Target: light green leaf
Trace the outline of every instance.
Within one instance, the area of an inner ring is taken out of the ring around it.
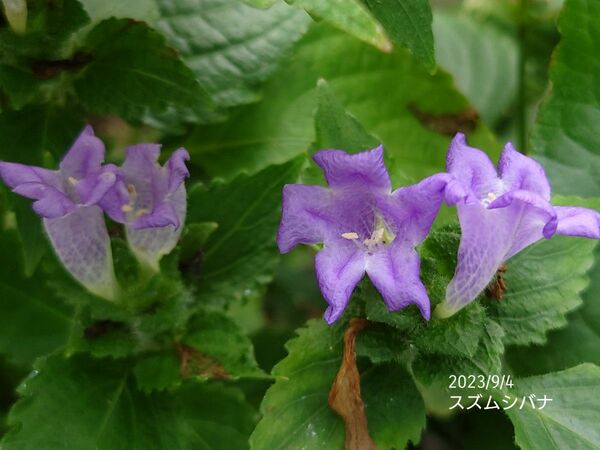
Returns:
[[[542,241],[528,248],[507,262],[505,277],[507,289],[500,301],[493,299],[488,300],[490,314],[505,330],[505,343],[523,345],[533,343],[542,343],[546,341],[546,335],[549,330],[564,327],[567,323],[565,315],[582,304],[580,294],[590,281],[587,272],[593,264],[593,250],[596,244],[595,240],[560,236],[556,236],[548,241]]]
[[[595,19],[600,15],[600,2],[586,0],[567,0],[560,15],[558,25],[562,38],[553,56],[550,72],[552,91],[541,107],[531,138],[531,149],[543,162],[556,192],[564,194],[589,196],[600,195],[600,135],[597,131],[597,125],[600,118],[600,72],[596,69],[600,61],[600,53],[596,50],[600,45],[600,30]]]
[[[479,20],[462,12],[458,14],[437,11],[434,15],[433,26],[438,64],[452,75],[458,88],[471,102],[485,121],[489,124],[494,124],[497,120],[515,101],[517,92],[518,56],[519,51],[517,43],[511,35],[502,31],[492,23]]]
[[[179,51],[184,61],[194,72],[199,82],[217,104],[224,107],[248,103],[258,100],[260,83],[270,77],[292,46],[306,31],[311,21],[307,14],[280,2],[265,10],[256,9],[239,0],[199,0],[185,1],[155,0],[161,17],[154,24],[172,46]]]
[[[226,123],[209,127],[199,127],[185,144],[192,154],[191,163],[199,165],[210,175],[231,178],[241,171],[255,172],[269,164],[280,163],[308,150],[315,141],[314,112],[317,107],[316,83],[320,78],[324,78],[339,101],[365,128],[385,145],[386,158],[395,185],[414,182],[425,176],[444,170],[446,150],[452,136],[458,129],[469,132],[470,142],[488,150],[494,156],[497,149],[487,130],[472,120],[470,107],[464,98],[454,90],[450,77],[440,71],[432,76],[404,50],[398,49],[392,54],[384,54],[347,36],[324,26],[315,26],[298,46],[293,59],[285,65],[285,69],[272,79],[265,88],[264,101],[256,105],[242,108]]]
[[[432,30],[432,12],[428,0],[361,0],[381,24],[393,42],[408,48],[413,54],[418,59],[431,71],[435,69],[435,61],[434,40]]]
[[[191,190],[189,194],[188,222],[218,222],[218,229],[212,233],[202,249],[202,268],[198,276],[198,296],[204,302],[210,301],[222,304],[230,303],[253,296],[257,288],[269,281],[279,254],[275,247],[275,239],[280,214],[282,185],[297,181],[304,157],[280,166],[272,166],[252,176],[242,175],[227,184],[214,183],[211,187],[199,187]]]
[[[225,448],[234,450],[247,448],[247,437],[253,426],[254,412],[245,402],[238,390],[219,385],[187,384],[172,394],[162,393],[147,395],[137,390],[126,366],[112,361],[96,360],[80,357],[65,359],[60,356],[52,356],[37,363],[36,370],[20,387],[21,398],[10,411],[8,422],[11,428],[1,441],[4,450],[25,450],[32,449],[59,450],[68,447],[80,450],[120,450],[137,449],[152,450],[194,448]]]
[[[330,328],[321,320],[308,321],[308,327],[298,330],[298,337],[287,343],[288,356],[274,367],[272,374],[280,379],[268,390],[261,406],[263,417],[251,437],[251,448],[255,450],[272,450],[293,448],[326,449],[344,449],[344,426],[342,420],[328,407],[328,395],[341,362],[343,328],[339,324]],[[425,419],[423,403],[410,377],[400,365],[388,364],[366,369],[361,375],[361,391],[367,417],[370,434],[379,448],[404,448],[409,440],[417,444]]]
[[[328,22],[339,29],[346,32],[384,52],[390,52],[392,49],[392,44],[387,37],[383,28],[371,14],[367,8],[362,4],[361,0],[330,0],[326,2],[318,0],[287,0],[288,2],[297,6],[303,8],[311,14]]]
[[[168,351],[158,352],[143,356],[137,363],[134,369],[134,373],[137,385],[143,391],[149,393],[156,390],[162,390],[171,389],[180,385],[182,381],[180,370],[181,363],[179,358],[175,351]]]
[[[596,449],[600,448],[600,429],[598,425],[600,418],[600,398],[592,393],[600,390],[600,367],[590,364],[584,364],[565,371],[516,380],[514,389],[507,392],[513,402],[518,396],[518,404],[510,409],[505,409],[515,428],[515,440],[522,450]],[[535,409],[531,405],[527,398],[524,407],[520,409],[521,399],[532,394],[536,396],[534,400]],[[541,407],[544,396],[553,400],[547,402],[543,409]]]
[[[143,23],[129,20],[108,19],[95,26],[87,36],[85,49],[91,53],[91,61],[78,75],[75,81],[75,89],[81,101],[89,111],[98,114],[116,114],[127,119],[138,120],[150,114],[163,114],[173,110],[184,113],[191,110],[200,116],[208,114],[207,109],[211,105],[208,96],[200,86],[194,74],[181,60],[175,51],[167,46],[164,37]]]

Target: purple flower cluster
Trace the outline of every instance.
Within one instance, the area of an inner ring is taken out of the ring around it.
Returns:
[[[477,298],[507,259],[542,238],[549,238],[555,234],[600,238],[600,214],[592,210],[574,207],[555,207],[550,204],[550,187],[543,169],[536,161],[519,153],[508,143],[500,158],[498,173],[485,153],[466,144],[464,135],[458,134],[450,145],[447,160],[447,173],[436,174],[414,185],[392,191],[390,179],[384,164],[382,147],[352,155],[339,150],[321,150],[314,155],[314,160],[322,169],[329,186],[286,185],[283,192],[282,216],[277,241],[280,251],[285,254],[298,244],[324,244],[315,259],[316,274],[322,294],[329,305],[324,318],[330,325],[341,316],[356,285],[366,273],[380,293],[389,310],[394,311],[415,303],[426,320],[430,318],[430,304],[426,290],[419,277],[420,259],[414,247],[426,238],[443,201],[457,207],[462,233],[455,275],[448,286],[445,300],[436,310],[436,317],[448,317]]]
[[[115,299],[118,289],[114,274],[109,236],[104,222],[103,211],[118,223],[125,223],[129,245],[140,261],[156,271],[161,257],[172,250],[180,234],[186,211],[186,196],[184,180],[189,174],[184,162],[190,158],[184,149],[177,149],[163,168],[157,163],[161,147],[152,143],[129,147],[123,166],[103,165],[105,154],[104,143],[94,135],[92,128],[87,126],[61,161],[58,171],[38,167],[0,161],[0,177],[16,193],[34,200],[33,208],[43,219],[45,229],[57,255],[69,272],[91,292],[108,299]]]

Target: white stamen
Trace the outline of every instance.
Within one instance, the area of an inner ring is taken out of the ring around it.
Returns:
[[[142,209],[137,210],[135,214],[138,218],[143,216],[149,213],[149,210],[145,208],[140,208]]]
[[[342,233],[341,236],[342,237],[345,239],[350,240],[357,240],[359,237],[357,233],[355,232],[345,232],[347,233]]]
[[[128,213],[133,211],[133,209],[132,205],[128,204],[124,204],[121,208],[122,211]]]
[[[71,176],[68,177],[68,182],[73,186],[75,186],[78,182],[79,181],[75,178]]]
[[[490,205],[493,201],[497,199],[497,197],[495,193],[491,192],[489,192],[485,198],[481,200],[481,203],[486,207]]]

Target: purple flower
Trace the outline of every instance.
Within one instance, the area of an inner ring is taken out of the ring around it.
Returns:
[[[451,143],[447,158],[447,170],[453,178],[447,185],[446,199],[449,204],[456,204],[462,232],[455,274],[447,288],[445,301],[435,310],[438,317],[448,317],[474,300],[485,288],[492,279],[500,266],[511,257],[525,248],[543,238],[549,239],[555,234],[600,238],[600,213],[586,208],[554,206],[550,204],[551,189],[542,166],[534,160],[516,151],[510,143],[505,146],[498,164],[498,173],[486,154],[480,150],[467,146],[464,135],[459,133]]]
[[[159,259],[175,247],[181,232],[186,213],[186,194],[184,179],[190,175],[184,162],[190,159],[186,149],[177,149],[163,167],[159,165],[160,146],[155,144],[141,144],[128,148],[125,161],[121,168],[118,180],[101,202],[101,206],[113,220],[126,224],[127,238],[130,246],[140,261],[153,270],[159,270]]]
[[[33,207],[36,213],[42,217],[45,228],[56,254],[70,273],[90,291],[100,296],[110,299],[114,298],[116,289],[109,238],[104,222],[101,209],[97,205],[103,197],[115,183],[117,169],[113,166],[102,166],[105,151],[103,143],[95,137],[92,128],[88,126],[83,130],[61,162],[58,170],[50,170],[39,167],[7,162],[0,162],[0,177],[15,193],[34,200]]]
[[[448,176],[444,174],[435,175],[415,185],[391,191],[391,182],[383,161],[383,147],[378,148],[352,155],[339,150],[322,150],[314,155],[314,160],[323,170],[329,187],[302,185],[285,185],[283,192],[282,217],[277,240],[280,251],[286,253],[299,243],[306,244],[324,243],[324,248],[316,254],[315,267],[321,292],[329,305],[324,317],[329,324],[335,322],[342,314],[356,285],[366,273],[381,294],[389,310],[394,311],[415,303],[425,318],[429,319],[430,307],[427,292],[419,277],[420,259],[414,247],[425,238],[439,209]]]

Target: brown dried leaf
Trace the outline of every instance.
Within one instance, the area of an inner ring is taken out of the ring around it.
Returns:
[[[354,318],[350,321],[349,326],[344,335],[344,353],[341,365],[329,395],[329,406],[344,420],[346,433],[345,450],[378,450],[369,434],[367,420],[364,409],[364,404],[361,397],[360,384],[360,376],[356,364],[355,341],[356,336],[369,322],[365,319]]]

